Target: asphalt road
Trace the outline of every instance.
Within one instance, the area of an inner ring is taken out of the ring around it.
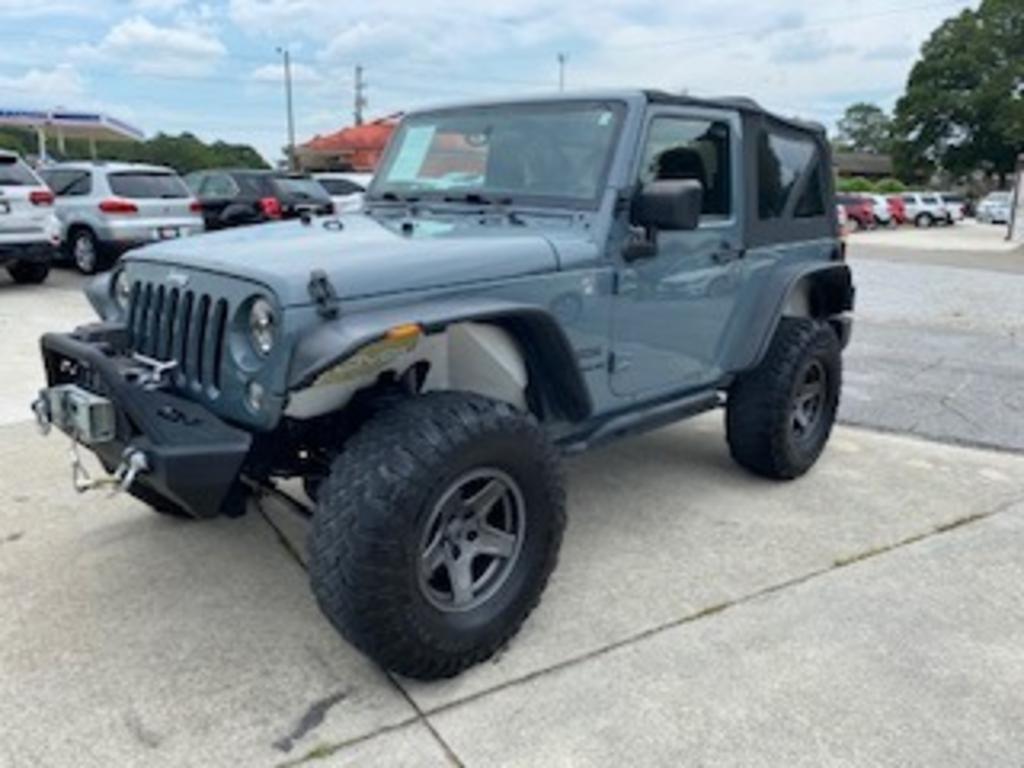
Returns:
[[[908,432],[935,439],[1014,450],[1024,450],[1024,294],[1024,250],[1001,253],[959,253],[946,251],[898,250],[875,246],[867,238],[851,243],[850,256],[858,291],[854,336],[846,355],[846,377],[840,414],[842,421],[891,431]]]

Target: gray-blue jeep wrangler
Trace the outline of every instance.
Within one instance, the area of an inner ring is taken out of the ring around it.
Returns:
[[[98,457],[114,482],[161,513],[201,518],[242,513],[251,492],[299,477],[312,501],[309,549],[311,586],[325,614],[350,641],[388,669],[417,678],[447,677],[490,656],[512,637],[538,600],[557,559],[566,516],[559,457],[723,406],[728,447],[739,465],[768,478],[793,479],[813,466],[829,438],[840,396],[842,349],[849,339],[854,291],[837,225],[829,146],[821,127],[771,115],[747,99],[705,100],[640,90],[456,106],[419,112],[404,118],[383,158],[361,213],[293,221],[167,242],[134,251],[87,291],[102,321],[41,339],[48,385],[33,406],[43,427],[55,424]]]

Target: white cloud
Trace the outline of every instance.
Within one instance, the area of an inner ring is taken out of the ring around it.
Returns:
[[[97,45],[75,48],[77,54],[90,59],[96,58],[120,62],[137,73],[186,76],[208,74],[227,53],[226,48],[212,29],[198,25],[160,26],[141,16],[134,16],[115,25]]]
[[[86,84],[80,73],[70,64],[61,64],[51,69],[31,69],[22,75],[14,77],[0,77],[0,91],[10,91],[10,97],[17,103],[46,108],[60,106],[72,107],[79,106],[86,93]]]
[[[166,14],[182,8],[187,4],[187,0],[132,0],[133,7],[139,11],[146,13]]]

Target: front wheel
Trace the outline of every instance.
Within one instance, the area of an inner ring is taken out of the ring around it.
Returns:
[[[345,446],[321,488],[309,540],[311,585],[323,612],[348,640],[388,670],[421,680],[448,677],[491,656],[511,638],[537,603],[556,562],[565,522],[564,495],[557,453],[535,421],[508,405],[465,393],[436,393],[403,400],[371,418]]]
[[[935,223],[935,219],[931,214],[925,213],[920,213],[915,219],[915,225],[919,228],[931,228]]]
[[[827,323],[799,318],[782,318],[768,352],[758,367],[736,379],[728,394],[726,416],[726,432],[731,454],[740,465],[760,475],[777,479],[792,479],[805,473],[819,458],[830,435],[838,407],[842,370],[840,345],[837,335]]]
[[[45,281],[49,273],[49,265],[45,262],[17,261],[7,266],[8,272],[13,280],[19,284],[39,284]]]

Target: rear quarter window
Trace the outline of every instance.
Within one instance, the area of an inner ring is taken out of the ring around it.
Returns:
[[[785,135],[771,131],[764,131],[761,136],[758,149],[758,168],[759,172],[758,203],[759,216],[763,219],[782,218],[791,207],[793,218],[810,218],[825,215],[825,190],[820,153],[816,143],[808,138]],[[800,196],[793,201],[794,195]]]
[[[108,176],[108,182],[111,190],[114,194],[122,197],[138,199],[169,199],[189,197],[190,193],[181,178],[174,174],[154,172],[126,172],[122,173],[113,173]]]

